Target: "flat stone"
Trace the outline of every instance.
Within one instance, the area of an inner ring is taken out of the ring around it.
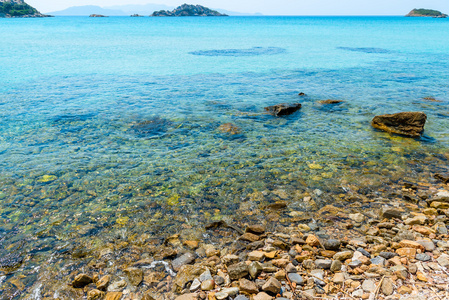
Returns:
[[[108,292],[107,294],[106,292],[105,300],[120,300],[123,294],[122,292]],[[180,299],[183,300],[191,300],[189,299]],[[176,300],[179,300],[177,297]]]
[[[316,259],[315,262],[316,268],[323,269],[330,269],[332,262],[331,260],[327,259]]]
[[[338,260],[333,260],[331,264],[330,270],[333,272],[335,272],[340,271],[342,266],[342,262]]]
[[[401,256],[405,256],[412,259],[415,258],[416,254],[416,249],[414,248],[400,248],[396,250],[397,251],[395,252]]]
[[[303,261],[302,264],[305,269],[313,269],[317,266],[315,266],[315,262],[314,261],[310,259],[307,259]]]
[[[197,278],[195,278],[191,285],[189,290],[192,292],[194,292],[200,288],[201,286],[201,281]]]
[[[371,124],[374,128],[391,133],[397,134],[410,137],[419,137],[424,130],[424,126],[427,118],[426,114],[419,112],[400,112],[400,113],[380,115],[374,117]]]
[[[96,282],[97,289],[102,290],[102,291],[106,290],[109,284],[111,279],[111,275],[106,275],[102,277]]]
[[[213,278],[211,274],[209,269],[208,269],[200,275],[199,280],[201,282],[208,280],[212,280]]]
[[[234,264],[239,262],[239,257],[235,255],[229,254],[224,256],[221,259],[224,264],[228,266],[229,265]]]
[[[178,272],[182,266],[189,264],[191,264],[195,259],[195,255],[189,252],[188,252],[184,254],[172,261],[172,266],[175,271]]]
[[[352,258],[353,254],[351,251],[341,251],[343,252],[338,252],[334,255],[333,259],[336,260],[344,261],[344,260]]]
[[[249,253],[248,254],[248,260],[253,261],[261,261],[263,260],[265,256],[263,251],[253,251]]]
[[[231,287],[229,288],[224,288],[220,291],[224,293],[225,293],[230,296],[232,297],[238,294],[239,292],[239,288],[237,287]]]
[[[324,278],[324,271],[320,269],[313,269],[315,270],[311,270],[310,273],[313,277],[314,275],[313,279],[315,283],[323,286],[325,285]]]
[[[378,256],[376,257],[375,257],[370,260],[371,262],[371,264],[377,265],[381,267],[384,267],[386,263],[386,262],[385,258],[381,257],[382,256]]]
[[[77,275],[72,282],[72,286],[75,288],[82,288],[87,285],[93,282],[92,278],[86,274],[82,273]]]
[[[252,294],[258,293],[259,291],[255,283],[249,280],[242,278],[239,281],[239,285],[240,291],[245,293]]]
[[[224,285],[225,283],[225,278],[224,278],[221,276],[215,275],[213,278],[216,284],[222,286],[220,285]]]
[[[253,300],[271,300],[275,297],[273,297],[269,295],[264,292],[261,292],[259,293],[253,297]]]
[[[179,296],[174,299],[176,300],[196,300],[196,294],[192,293],[187,293],[189,294],[184,294]]]
[[[279,259],[273,260],[271,261],[273,265],[280,268],[284,268],[290,263],[289,259],[285,259],[281,258],[283,259]]]
[[[425,216],[415,216],[415,217],[404,220],[404,223],[407,225],[417,225],[415,224],[421,225],[425,224],[428,218]]]
[[[88,291],[87,296],[87,300],[95,300],[102,299],[104,297],[105,293],[97,289],[93,289],[93,290]]]
[[[228,269],[228,273],[231,280],[237,280],[248,275],[248,267],[245,262],[242,262],[228,266],[227,271]]]
[[[290,281],[296,283],[298,285],[302,285],[304,284],[304,280],[303,280],[302,276],[296,273],[288,273],[287,276]]]
[[[407,240],[403,240],[399,242],[399,247],[404,248],[410,248],[421,249],[419,250],[423,251],[425,250],[423,246],[419,243],[414,241]]]
[[[352,268],[356,268],[362,265],[362,262],[358,260],[353,260],[347,265]]]
[[[376,286],[373,280],[367,279],[369,280],[364,280],[362,284],[362,289],[367,292],[374,292],[376,290]]]
[[[429,281],[428,280],[424,273],[423,273],[419,271],[416,274],[418,280],[425,282]]]
[[[238,295],[235,299],[234,297],[234,300],[249,300],[246,296],[242,295]]]
[[[227,298],[228,298],[228,294],[221,292],[216,292],[218,293],[214,293],[216,294],[214,295],[217,300],[223,300]]]
[[[354,221],[358,223],[361,223],[365,220],[365,216],[363,214],[359,213],[354,213],[356,214],[349,214],[349,218]]]
[[[192,281],[196,278],[198,277],[208,269],[204,266],[185,265],[181,267],[174,280],[174,284],[177,286],[179,291],[183,290],[186,283]]]
[[[142,270],[138,268],[128,268],[124,270],[124,271],[128,278],[130,283],[134,286],[137,286],[142,282],[143,278],[143,270]]]
[[[355,291],[350,295],[353,297],[358,298],[362,298],[362,297],[364,293],[365,292],[361,289],[359,289]]]
[[[403,211],[395,208],[385,208],[381,209],[381,216],[384,218],[391,219],[393,218],[402,219],[402,217]]]
[[[383,251],[379,253],[379,256],[385,259],[390,259],[396,256],[398,256],[398,254],[393,252],[385,252]]]
[[[389,296],[393,294],[394,290],[393,281],[390,279],[386,277],[385,277],[382,282],[381,288],[380,288],[382,293],[387,296]]]
[[[447,268],[448,266],[449,268],[449,256],[444,254],[441,255],[441,256],[436,259],[439,265],[440,265]]]
[[[245,233],[239,237],[239,240],[251,242],[254,242],[259,240],[259,236],[252,233],[247,232]]]
[[[262,286],[262,290],[266,292],[271,292],[269,293],[277,294],[279,293],[281,289],[281,285],[279,281],[273,277],[272,277]]]
[[[245,230],[245,232],[247,232],[260,235],[261,233],[262,235],[265,231],[265,227],[261,225],[249,225]]]
[[[360,247],[358,247],[357,250],[359,252],[363,255],[369,258],[371,258],[371,254],[367,251],[364,249]]]
[[[430,261],[431,259],[431,258],[428,254],[424,253],[419,253],[417,254],[416,254],[415,258],[420,261],[427,262],[425,261]]]
[[[341,273],[336,273],[332,279],[332,282],[336,284],[344,284],[342,283],[346,280],[345,279],[344,273],[339,272]]]

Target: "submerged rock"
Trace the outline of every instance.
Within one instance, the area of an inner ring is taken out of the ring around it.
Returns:
[[[336,100],[328,99],[326,100],[322,100],[318,101],[318,103],[323,104],[339,104],[345,101],[341,100]]]
[[[289,115],[295,112],[301,108],[301,104],[299,103],[288,104],[286,103],[281,103],[283,104],[272,105],[274,106],[270,106],[263,108],[267,111],[272,115],[277,116],[285,115]]]
[[[7,272],[9,272],[20,267],[23,261],[23,257],[21,255],[17,254],[8,254],[0,258],[0,270]]]
[[[426,114],[419,112],[400,112],[402,113],[380,115],[373,118],[372,123],[373,127],[387,132],[401,135],[411,137],[419,137],[424,130],[424,126],[427,118]]]
[[[72,286],[75,288],[81,288],[93,282],[92,278],[86,274],[80,274],[76,276],[72,283]]]
[[[220,125],[217,129],[223,133],[227,133],[233,135],[239,134],[241,133],[241,129],[237,126],[231,123],[227,123]]]

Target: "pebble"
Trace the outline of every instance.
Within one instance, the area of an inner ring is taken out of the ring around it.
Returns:
[[[345,280],[345,278],[344,273],[336,273],[333,278],[332,281],[333,283],[338,284],[342,284]]]
[[[245,262],[242,262],[228,266],[228,273],[231,280],[237,280],[248,275],[248,267]]]
[[[75,288],[82,288],[87,285],[93,282],[92,278],[86,274],[82,273],[82,274],[77,275],[72,282],[72,286]]]
[[[253,297],[253,300],[270,300],[274,298],[274,297],[271,296],[263,292],[261,292],[259,293]]]
[[[425,261],[430,261],[431,259],[431,258],[428,254],[424,253],[418,253],[415,258],[420,261],[427,262]]]
[[[287,276],[290,281],[295,283],[299,285],[303,285],[304,283],[303,277],[300,275],[296,273],[288,273]]]
[[[384,295],[389,296],[393,294],[394,290],[393,281],[390,279],[386,277],[382,280],[381,291]]]
[[[184,254],[172,261],[172,266],[175,271],[178,272],[182,266],[192,263],[195,259],[195,255],[189,252],[188,252]]]
[[[243,293],[254,294],[259,292],[259,291],[255,283],[252,281],[242,278],[239,281],[239,285],[240,291],[245,292]]]
[[[367,292],[374,292],[376,290],[376,286],[373,280],[367,279],[369,280],[364,280],[362,284],[362,289]]]
[[[371,258],[371,254],[367,251],[364,249],[360,247],[358,247],[357,250],[359,252],[365,256],[369,258]]]
[[[227,295],[232,297],[238,294],[239,292],[239,288],[237,287],[231,287],[229,288],[224,288],[220,291],[222,292],[227,294]]]
[[[330,269],[330,267],[332,263],[332,261],[327,259],[316,259],[315,262],[316,268],[323,269]]]
[[[262,286],[262,290],[266,292],[269,292],[275,294],[279,293],[281,289],[281,285],[279,281],[273,277],[272,277]]]
[[[331,264],[330,270],[333,272],[340,271],[342,266],[342,262],[339,260],[333,260]]]
[[[254,279],[261,273],[262,273],[263,269],[262,265],[258,262],[251,262],[248,267],[248,271],[251,277]]]
[[[335,239],[328,239],[323,242],[323,246],[324,246],[326,250],[339,250],[340,248],[341,242],[339,240]]]
[[[392,257],[398,256],[398,254],[393,252],[385,252],[383,251],[379,253],[379,256],[383,258],[388,260],[389,259],[394,258]]]
[[[353,253],[350,251],[344,251],[336,253],[333,257],[334,260],[338,260],[343,261],[347,259],[352,258]]]
[[[197,278],[195,278],[191,285],[189,290],[192,292],[196,291],[197,290],[201,287],[201,281]]]
[[[371,262],[371,264],[381,266],[379,267],[384,267],[386,262],[385,258],[381,257],[382,256],[379,256],[375,257],[370,260]]]

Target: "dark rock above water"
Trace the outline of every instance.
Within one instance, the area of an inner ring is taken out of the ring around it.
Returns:
[[[406,136],[411,137],[419,137],[424,130],[424,126],[427,118],[426,114],[419,112],[400,112],[402,113],[380,115],[373,118],[372,122],[372,126],[376,128],[387,132]]]
[[[406,17],[426,17],[441,18],[445,18],[448,16],[445,14],[441,13],[441,12],[436,10],[426,9],[420,8],[422,9],[414,9],[407,14]]]
[[[156,11],[150,16],[156,17],[160,17],[160,16],[164,17],[171,16],[227,16],[216,11],[200,5],[194,5],[184,4],[171,11],[162,10],[160,11]]]
[[[301,104],[299,103],[288,104],[286,103],[281,103],[283,104],[279,104],[271,106],[265,107],[264,109],[274,116],[289,115],[293,113],[301,108]]]
[[[106,17],[108,16],[97,14],[92,14],[88,17]]]
[[[22,0],[0,0],[0,18],[27,18],[48,17],[52,16],[42,14],[33,7],[29,5]]]

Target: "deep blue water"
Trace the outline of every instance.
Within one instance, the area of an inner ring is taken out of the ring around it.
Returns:
[[[291,211],[307,209],[298,195],[317,189],[332,193],[362,185],[376,188],[388,182],[403,179],[417,180],[436,171],[446,171],[446,154],[449,143],[449,19],[389,17],[258,17],[192,18],[58,17],[42,19],[0,19],[0,241],[8,251],[28,254],[42,248],[17,273],[25,274],[55,255],[54,249],[74,242],[96,250],[118,231],[158,234],[176,231],[183,222],[195,227],[216,219],[232,220],[247,201],[252,193],[282,189],[287,193]],[[429,116],[422,139],[410,139],[394,136],[371,129],[370,122],[375,115],[401,111],[423,111]],[[304,107],[289,117],[277,118],[264,114],[264,107],[283,102],[300,102]],[[230,122],[239,128],[237,134],[222,132],[220,126]],[[317,103],[326,99],[345,100],[342,104],[331,106]],[[36,290],[36,278],[23,293]],[[0,291],[10,277],[0,277]],[[275,201],[276,197],[267,196],[264,201]],[[307,97],[298,97],[299,92],[307,93]],[[327,204],[323,197],[317,205]],[[431,96],[438,101],[424,100]]]

